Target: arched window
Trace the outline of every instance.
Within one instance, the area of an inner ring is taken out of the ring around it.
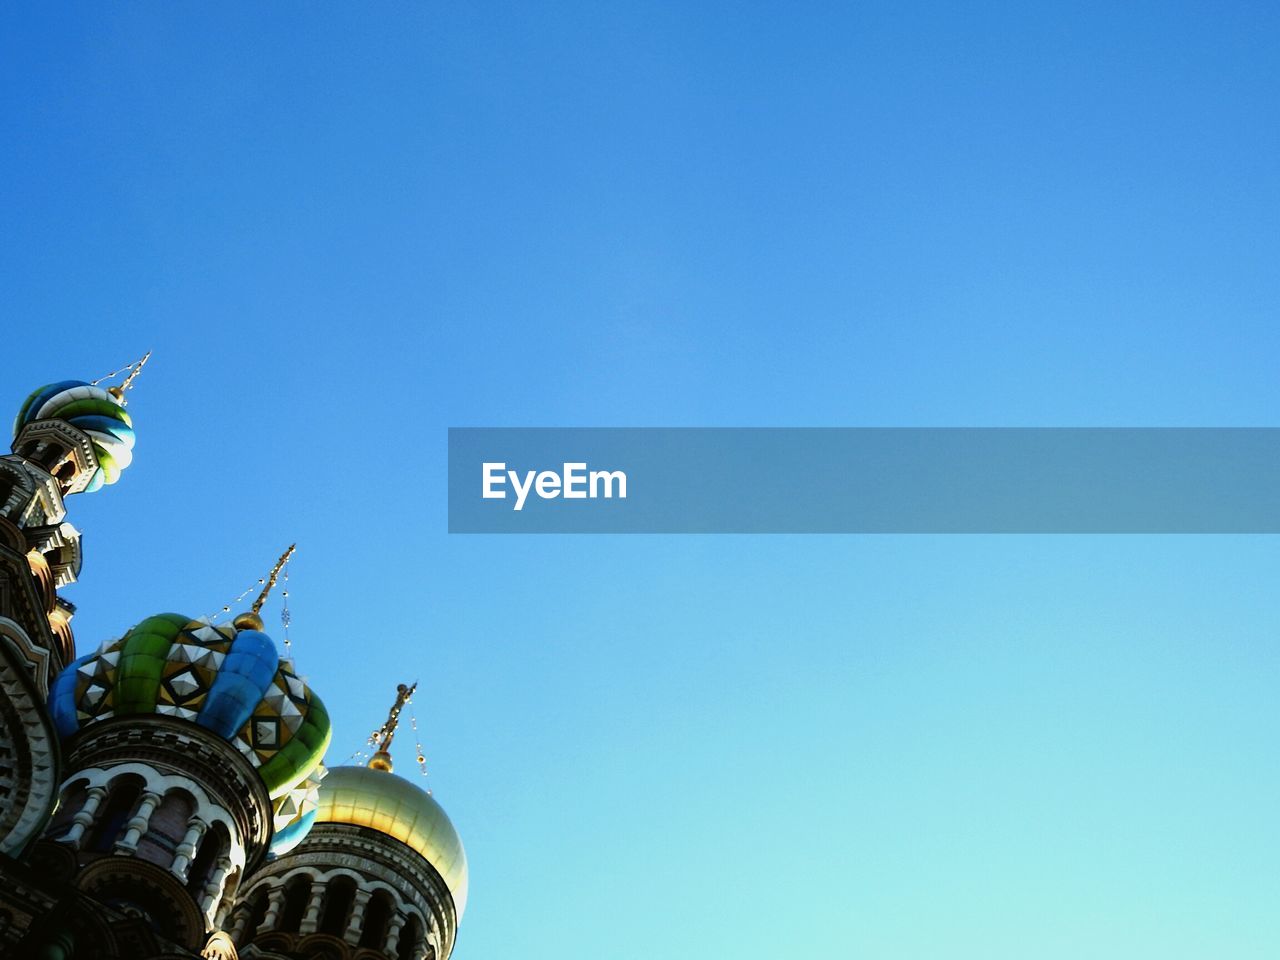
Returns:
[[[115,842],[122,834],[138,803],[144,784],[142,778],[135,775],[124,775],[111,782],[105,803],[100,808],[86,847],[90,851],[103,853],[111,851]]]
[[[149,820],[146,834],[140,839],[136,855],[142,859],[167,868],[173,863],[177,848],[185,836],[191,817],[197,806],[194,797],[184,790],[175,789],[167,792],[153,812]]]
[[[362,929],[358,946],[381,949],[386,940],[388,927],[393,910],[392,898],[384,889],[374,894],[366,908],[362,924]]]
[[[216,822],[206,831],[190,867],[188,875],[187,889],[198,901],[203,895],[203,889],[215,870],[217,861],[229,847],[229,836],[224,825]]]
[[[265,918],[269,902],[269,896],[266,887],[261,887],[251,895],[248,901],[249,916],[237,946],[244,946],[251,942],[257,933]]]
[[[60,797],[57,809],[46,832],[47,837],[55,838],[60,837],[70,830],[73,823],[74,816],[83,808],[87,800],[88,780],[80,779],[69,785],[64,789]]]
[[[351,877],[339,876],[328,881],[326,886],[319,932],[341,937],[345,931],[353,905],[356,886]]]
[[[277,926],[278,930],[286,932],[297,932],[305,913],[311,893],[312,881],[306,874],[293,876],[285,885],[285,897],[282,912]]]
[[[59,483],[63,487],[68,486],[75,478],[77,471],[77,467],[74,461],[68,458],[64,460],[52,471],[52,475]]]
[[[422,925],[417,916],[411,914],[402,931],[397,950],[397,960],[416,960],[421,957],[424,936]]]

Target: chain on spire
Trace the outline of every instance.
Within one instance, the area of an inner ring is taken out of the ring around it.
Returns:
[[[288,566],[286,562],[282,574],[284,583],[281,594],[282,600],[282,607],[280,615],[286,659],[292,656],[292,645],[289,631],[292,619],[292,615],[289,606],[289,571]]]
[[[416,713],[410,701],[410,717],[411,727],[415,738],[416,754],[416,759],[421,774],[424,779],[428,777],[427,761],[422,743],[417,720]],[[431,788],[427,787],[426,792],[431,795]]]

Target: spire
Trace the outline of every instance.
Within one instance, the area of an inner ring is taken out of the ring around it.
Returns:
[[[264,625],[259,612],[269,596],[277,581],[281,571],[296,550],[296,543],[289,546],[283,554],[279,557],[267,578],[258,581],[265,584],[259,595],[251,606],[251,612],[241,614],[234,619],[233,623],[237,629],[243,629],[262,630]]]
[[[107,392],[115,398],[121,406],[126,406],[127,402],[124,397],[125,392],[131,388],[134,380],[140,373],[151,356],[152,351],[148,350],[140,359],[114,371],[92,382],[91,385],[96,385],[117,375],[127,369],[129,373],[121,384],[107,388]]]
[[[296,549],[296,543],[290,545],[278,559],[271,571],[263,589],[251,607],[252,613],[257,614],[261,609],[275,585],[281,571]]]
[[[392,772],[393,766],[389,751],[399,720],[399,716],[403,706],[409,702],[418,685],[416,680],[410,687],[400,683],[397,688],[397,697],[389,712],[387,719],[379,730],[375,732],[372,739],[377,745],[377,750],[368,763],[369,768],[385,772]]]

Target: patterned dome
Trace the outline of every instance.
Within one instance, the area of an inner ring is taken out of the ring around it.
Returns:
[[[468,866],[461,840],[445,811],[429,794],[412,783],[391,773],[365,767],[343,766],[329,770],[321,787],[316,822],[348,824],[370,828],[402,842],[423,856],[441,876],[453,897],[459,920],[465,910],[468,885]]]
[[[120,401],[107,390],[81,381],[69,380],[44,386],[33,392],[22,405],[14,424],[14,438],[28,424],[41,420],[60,419],[79,429],[89,436],[98,461],[98,467],[84,492],[92,492],[117,481],[121,473],[131,462],[135,436],[130,418]]]
[[[299,841],[315,817],[318,784],[325,771],[319,764],[330,739],[330,720],[322,701],[278,655],[272,638],[255,629],[239,629],[229,624],[213,625],[178,614],[161,614],[142,621],[122,637],[73,662],[56,678],[50,693],[50,709],[59,734],[66,739],[84,726],[110,717],[154,713],[187,719],[225,738],[250,760],[263,780],[275,809],[275,836],[271,852],[279,854]]]
[[[268,853],[268,859],[280,856],[290,851],[302,841],[316,819],[319,800],[319,788],[321,780],[328,772],[321,764],[303,781],[273,801],[273,834]]]

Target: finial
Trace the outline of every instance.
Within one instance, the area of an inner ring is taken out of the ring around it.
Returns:
[[[251,611],[234,617],[233,624],[237,629],[263,630],[264,625],[259,613],[275,585],[281,571],[289,560],[296,549],[296,543],[290,545],[277,561],[265,581],[265,585],[257,598],[251,606]]]
[[[116,370],[92,382],[92,385],[96,385],[117,375],[124,370],[129,371],[124,381],[120,384],[107,388],[108,392],[123,406],[127,405],[124,395],[125,391],[131,389],[133,381],[139,374],[151,355],[152,351],[148,350],[141,359]]]
[[[385,772],[392,773],[393,766],[389,750],[399,721],[399,715],[404,705],[409,701],[417,687],[417,680],[410,686],[399,684],[397,688],[397,697],[389,712],[387,719],[379,730],[375,732],[372,739],[376,742],[378,748],[368,763],[369,768]]]

